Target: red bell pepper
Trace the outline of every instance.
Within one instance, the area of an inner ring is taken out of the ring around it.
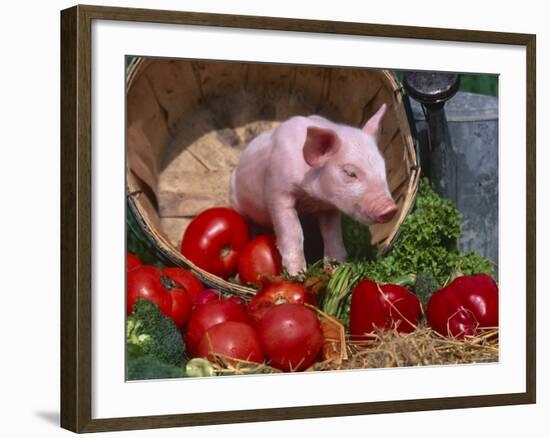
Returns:
[[[376,328],[385,329],[391,329],[395,327],[397,331],[409,333],[414,331],[422,315],[420,300],[412,293],[400,285],[390,284],[380,285],[370,280],[362,280],[355,288],[352,294],[350,313],[350,331],[353,339],[361,339],[366,334],[374,332]]]
[[[440,334],[460,338],[474,335],[478,330],[496,327],[498,326],[498,286],[492,278],[484,273],[475,275],[458,277],[447,286],[433,293],[428,303],[427,310],[427,317],[429,325]]]

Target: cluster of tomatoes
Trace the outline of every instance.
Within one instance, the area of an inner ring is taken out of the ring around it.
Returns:
[[[315,362],[322,348],[323,334],[316,312],[307,305],[315,305],[315,296],[302,285],[279,279],[264,285],[248,303],[235,296],[226,299],[219,291],[204,288],[201,282],[190,272],[181,268],[158,268],[143,264],[133,255],[127,254],[127,314],[131,313],[134,303],[140,298],[155,302],[162,313],[171,318],[182,333],[188,357],[202,357],[213,361],[218,357],[222,357],[260,363],[267,361],[272,367],[285,371],[298,371],[306,369]]]
[[[183,328],[191,314],[193,306],[204,288],[203,284],[190,272],[181,268],[173,267],[160,269],[154,266],[142,264],[140,260],[128,252],[127,257],[127,278],[126,299],[127,315],[131,315],[134,305],[139,298],[154,302],[162,313],[171,318],[179,329]]]
[[[321,326],[316,314],[307,304],[315,304],[315,298],[303,285],[280,280],[267,285],[258,292],[248,304],[236,302],[233,298],[225,299],[220,296],[213,296],[209,301],[198,306],[191,316],[185,332],[185,343],[189,357],[202,357],[214,361],[216,355],[228,358],[260,363],[267,361],[272,367],[285,371],[300,371],[306,369],[315,362],[322,348],[323,338]]]
[[[275,238],[273,234],[264,234],[250,240],[249,227],[239,213],[232,209],[221,207],[216,207],[205,210],[195,217],[186,229],[181,242],[181,253],[196,266],[212,274],[224,279],[229,279],[237,274],[240,282],[258,287],[262,286],[267,278],[279,275],[282,267],[281,258],[275,243]]]
[[[320,357],[323,346],[323,329],[315,310],[316,296],[302,284],[280,279],[281,259],[272,234],[265,234],[249,240],[248,225],[237,212],[228,208],[212,208],[201,213],[190,223],[182,239],[181,253],[196,266],[225,280],[237,275],[241,283],[256,286],[259,290],[248,303],[236,296],[226,298],[217,290],[204,288],[203,284],[190,272],[181,268],[158,268],[143,264],[131,254],[127,254],[127,314],[131,313],[133,306],[139,297],[156,303],[160,311],[172,319],[182,333],[188,357],[201,357],[214,361],[218,356],[258,363],[268,362],[272,367],[285,371],[300,371],[308,368]],[[482,274],[460,277],[432,295],[427,305],[427,321],[433,329],[443,335],[461,337],[474,334],[478,328],[498,326],[498,287],[491,277]],[[349,330],[352,339],[361,339],[378,329],[395,329],[401,332],[414,332],[422,317],[422,306],[417,296],[405,288],[395,284],[382,284],[366,279],[357,284],[352,293]]]
[[[182,268],[158,268],[143,264],[133,255],[127,254],[127,313],[131,313],[134,304],[139,297],[155,302],[161,312],[170,317],[181,331],[189,358],[202,357],[214,362],[218,356],[258,363],[268,362],[272,367],[285,371],[300,371],[306,369],[319,359],[323,346],[323,329],[315,311],[316,295],[302,284],[276,279],[263,285],[248,303],[236,296],[225,298],[218,290],[206,289],[192,273]],[[478,329],[498,327],[498,287],[491,277],[481,274],[459,277],[444,288],[434,293],[428,302],[426,314],[428,323],[434,330],[445,336],[463,337],[475,334]],[[407,333],[414,332],[422,317],[422,306],[417,296],[402,286],[391,284],[382,284],[366,279],[357,284],[352,293],[349,330],[352,338],[358,340],[379,329],[393,329]]]

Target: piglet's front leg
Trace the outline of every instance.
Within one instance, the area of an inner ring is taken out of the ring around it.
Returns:
[[[270,206],[271,219],[276,237],[277,245],[282,258],[282,264],[288,271],[290,275],[295,275],[299,272],[305,269],[306,265],[304,254],[303,245],[304,241],[303,232],[293,201],[287,198],[283,198],[278,200],[273,201]]]
[[[323,238],[324,250],[324,258],[329,259],[333,259],[339,261],[344,261],[347,257],[347,253],[342,239],[341,218],[341,213],[335,210],[334,211],[324,212],[320,213],[318,217],[320,229]]]

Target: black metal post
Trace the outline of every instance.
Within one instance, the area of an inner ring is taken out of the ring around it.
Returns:
[[[404,86],[409,96],[421,103],[423,108],[428,126],[429,140],[429,153],[424,155],[424,161],[429,161],[421,163],[435,190],[441,195],[456,202],[457,196],[456,155],[453,149],[444,107],[446,101],[455,95],[459,87],[460,81],[458,74],[423,72],[405,72],[404,77]]]

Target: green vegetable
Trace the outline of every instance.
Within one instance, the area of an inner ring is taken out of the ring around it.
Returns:
[[[416,274],[420,272],[430,272],[437,283],[443,285],[449,280],[453,271],[459,266],[463,274],[478,273],[485,273],[491,275],[493,271],[493,267],[490,261],[482,257],[476,252],[463,254],[458,251],[458,241],[460,237],[460,228],[461,216],[458,210],[449,200],[441,198],[431,188],[427,179],[423,179],[420,183],[415,209],[407,218],[401,226],[400,235],[391,252],[385,257],[370,261],[366,261],[366,266],[360,268],[370,279],[385,283],[394,278],[409,274]]]
[[[347,262],[340,265],[336,270],[330,279],[326,287],[323,301],[321,307],[324,312],[342,318],[345,312],[342,306],[345,306],[345,297],[350,293],[352,289],[358,282],[366,277],[367,272],[363,270],[364,264],[356,264]]]
[[[126,219],[126,237],[127,251],[135,255],[145,264],[149,264],[161,268],[169,266],[173,266],[171,262],[159,252],[155,250],[154,246],[146,237],[143,231],[132,213],[128,200]]]
[[[342,264],[335,271],[327,287],[321,307],[326,312],[346,321],[349,311],[350,293],[359,280],[367,278],[382,283],[391,283],[404,276],[416,275],[421,272],[430,274],[436,285],[444,285],[459,272],[466,275],[480,273],[493,274],[493,263],[476,252],[464,254],[458,251],[461,217],[459,211],[450,201],[440,197],[431,188],[427,179],[421,179],[415,209],[400,226],[400,234],[394,246],[386,256],[371,260],[366,256]],[[344,230],[344,237],[358,235],[362,231]],[[353,223],[348,223],[348,227],[354,228]],[[348,240],[346,248],[353,243]]]
[[[416,276],[416,280],[414,286],[414,291],[421,301],[421,302],[426,303],[433,292],[439,289],[441,287],[430,272],[420,271]]]
[[[490,275],[494,274],[494,265],[492,261],[483,257],[477,252],[471,252],[466,254],[460,254],[456,264],[456,269],[459,270],[462,275],[472,275],[476,274],[483,273]]]
[[[377,248],[370,243],[372,238],[369,227],[358,222],[346,215],[342,215],[342,237],[349,259],[354,260],[368,260],[376,258]]]
[[[161,362],[156,358],[149,354],[144,354],[141,348],[132,344],[127,344],[126,371],[127,380],[136,380],[176,378],[186,377],[186,373],[183,367],[179,367]]]
[[[149,301],[140,299],[134,306],[133,313],[127,318],[126,329],[126,336],[127,344],[135,345],[141,348],[144,354],[151,355],[162,362],[176,366],[182,366],[184,359],[184,347],[182,338],[173,321],[159,311],[157,305]]]
[[[213,365],[207,360],[203,358],[192,358],[186,365],[186,372],[189,377],[207,377],[216,375]]]

